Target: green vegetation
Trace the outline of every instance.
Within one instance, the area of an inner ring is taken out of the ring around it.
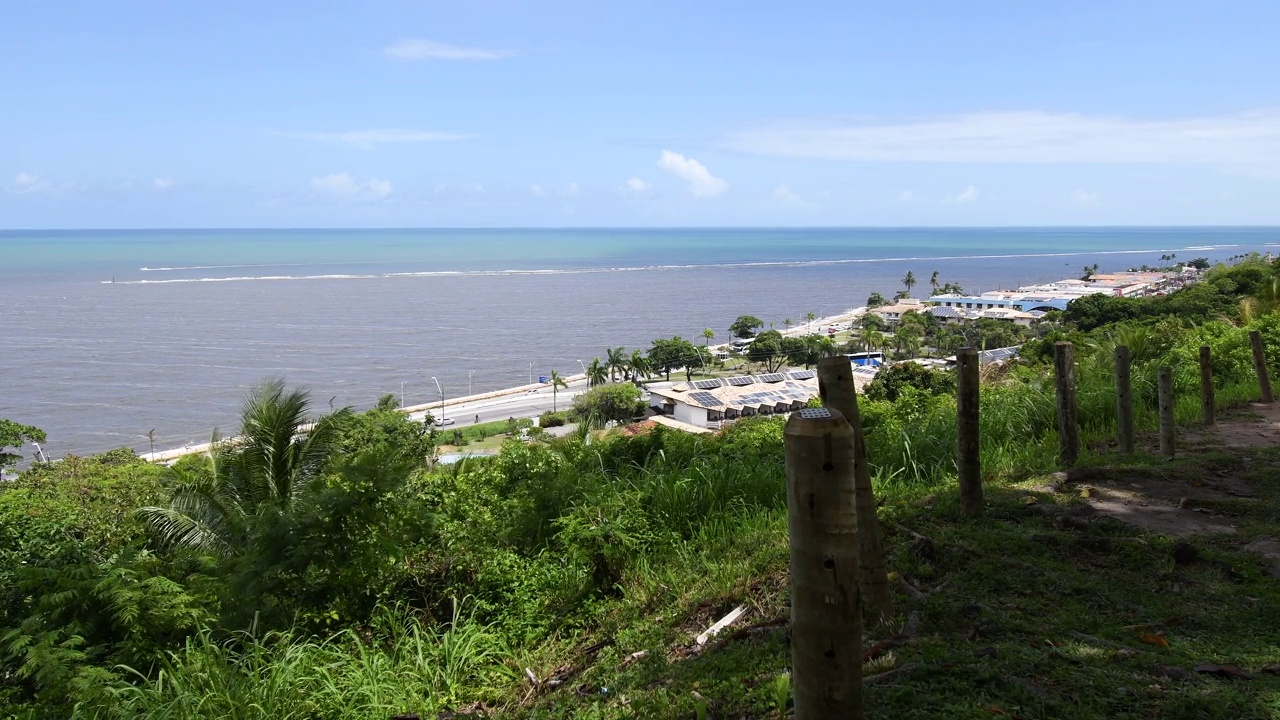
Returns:
[[[44,432],[38,428],[19,424],[10,420],[0,419],[0,470],[18,463],[22,458],[20,454],[6,451],[7,448],[12,447],[18,449],[27,444],[33,442],[43,443],[47,440]]]
[[[749,315],[745,315],[737,318],[729,327],[730,332],[737,338],[747,338],[754,337],[758,329],[764,327],[765,323],[757,317]]]
[[[787,542],[781,419],[749,419],[714,435],[688,435],[656,427],[505,444],[497,457],[432,466],[439,434],[382,403],[373,411],[312,417],[306,397],[274,382],[250,396],[238,440],[164,470],[123,451],[34,467],[0,490],[0,717],[370,718],[486,709],[490,716],[531,718],[783,717],[789,697]],[[1066,323],[1028,344],[1022,362],[983,369],[981,448],[988,506],[985,518],[961,520],[955,490],[955,402],[946,373],[896,368],[865,396],[861,410],[901,616],[888,626],[868,625],[869,674],[896,673],[867,685],[869,717],[1264,718],[1280,714],[1280,678],[1260,671],[1275,662],[1280,589],[1242,544],[1280,534],[1280,450],[1201,450],[1172,462],[1152,457],[1156,368],[1174,367],[1178,422],[1192,430],[1199,423],[1198,347],[1212,346],[1218,403],[1227,409],[1257,396],[1246,333],[1258,329],[1270,349],[1280,348],[1280,313],[1240,314],[1241,297],[1261,297],[1272,269],[1253,261],[1212,271],[1215,294],[1233,282],[1231,314],[1212,312],[1196,287],[1138,303],[1134,316],[1117,323]],[[1235,526],[1234,534],[1195,539],[1193,558],[1172,539],[1088,517],[1080,479],[1045,478],[1058,466],[1055,400],[1047,349],[1060,337],[1077,345],[1083,467],[1096,468],[1090,483],[1158,481],[1188,495],[1227,476],[1248,492],[1195,501]],[[1141,452],[1129,458],[1115,455],[1111,352],[1117,342],[1130,344]],[[639,389],[629,383],[600,386],[575,399],[573,412],[587,429],[636,413]],[[744,619],[704,647],[691,639],[737,605],[747,606]],[[1255,676],[1250,681],[1191,671],[1197,664],[1237,665]],[[643,375],[618,347],[600,364],[616,375]],[[1177,316],[1161,316],[1150,307],[1183,307]]]

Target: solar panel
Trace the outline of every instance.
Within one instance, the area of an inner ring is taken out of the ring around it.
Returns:
[[[748,376],[740,376],[728,378],[727,382],[732,386],[743,386],[750,385],[755,383],[755,378]]]
[[[721,407],[725,404],[714,395],[708,392],[693,392],[688,397],[692,400],[706,407]]]
[[[808,408],[800,410],[801,417],[805,419],[831,419],[832,417],[831,413],[825,408]]]
[[[785,375],[780,373],[772,373],[758,376],[758,378],[764,382],[771,383],[781,382],[785,379]]]
[[[803,370],[799,371],[794,371],[789,374],[793,379],[800,380],[806,380],[814,378],[816,376],[816,372],[812,370]]]
[[[722,381],[718,379],[712,379],[708,380],[702,380],[694,381],[692,384],[695,389],[706,390],[714,389],[722,387]]]

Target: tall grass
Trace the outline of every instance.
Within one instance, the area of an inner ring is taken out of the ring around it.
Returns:
[[[151,680],[137,674],[138,684],[113,687],[116,703],[95,713],[98,717],[171,719],[228,718],[235,720],[323,718],[337,720],[384,719],[394,713],[416,712],[426,717],[467,699],[497,694],[516,674],[504,661],[510,656],[501,636],[459,614],[445,628],[432,628],[414,616],[385,608],[369,628],[345,630],[325,640],[286,633],[272,633],[260,638],[241,636],[221,642],[208,632],[199,633],[163,660],[160,670]]]

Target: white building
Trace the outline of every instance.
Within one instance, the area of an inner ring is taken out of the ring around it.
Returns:
[[[819,394],[815,370],[792,370],[784,372],[677,383],[667,388],[650,388],[649,402],[652,409],[681,423],[695,427],[717,429],[740,418],[761,415],[787,414],[804,407]],[[878,368],[870,367],[853,367],[855,387],[860,390],[873,378]]]

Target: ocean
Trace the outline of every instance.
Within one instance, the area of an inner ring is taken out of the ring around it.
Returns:
[[[734,317],[750,313],[779,326],[812,312],[821,317],[862,305],[873,290],[891,297],[909,269],[919,280],[915,295],[927,295],[930,274],[978,292],[1077,276],[1085,264],[1098,263],[1105,272],[1158,262],[1161,254],[1218,259],[1280,247],[1280,228],[1090,228],[1086,229],[721,229],[0,231],[0,417],[44,428],[50,456],[94,453],[121,446],[147,450],[147,432],[154,429],[157,450],[205,441],[215,427],[234,431],[240,403],[251,386],[277,375],[311,390],[316,405],[370,407],[382,393],[403,393],[409,405],[436,399],[434,375],[450,396],[514,386],[554,369],[572,375],[611,345],[645,349],[653,338],[679,335],[698,342],[708,326],[723,340]]]

